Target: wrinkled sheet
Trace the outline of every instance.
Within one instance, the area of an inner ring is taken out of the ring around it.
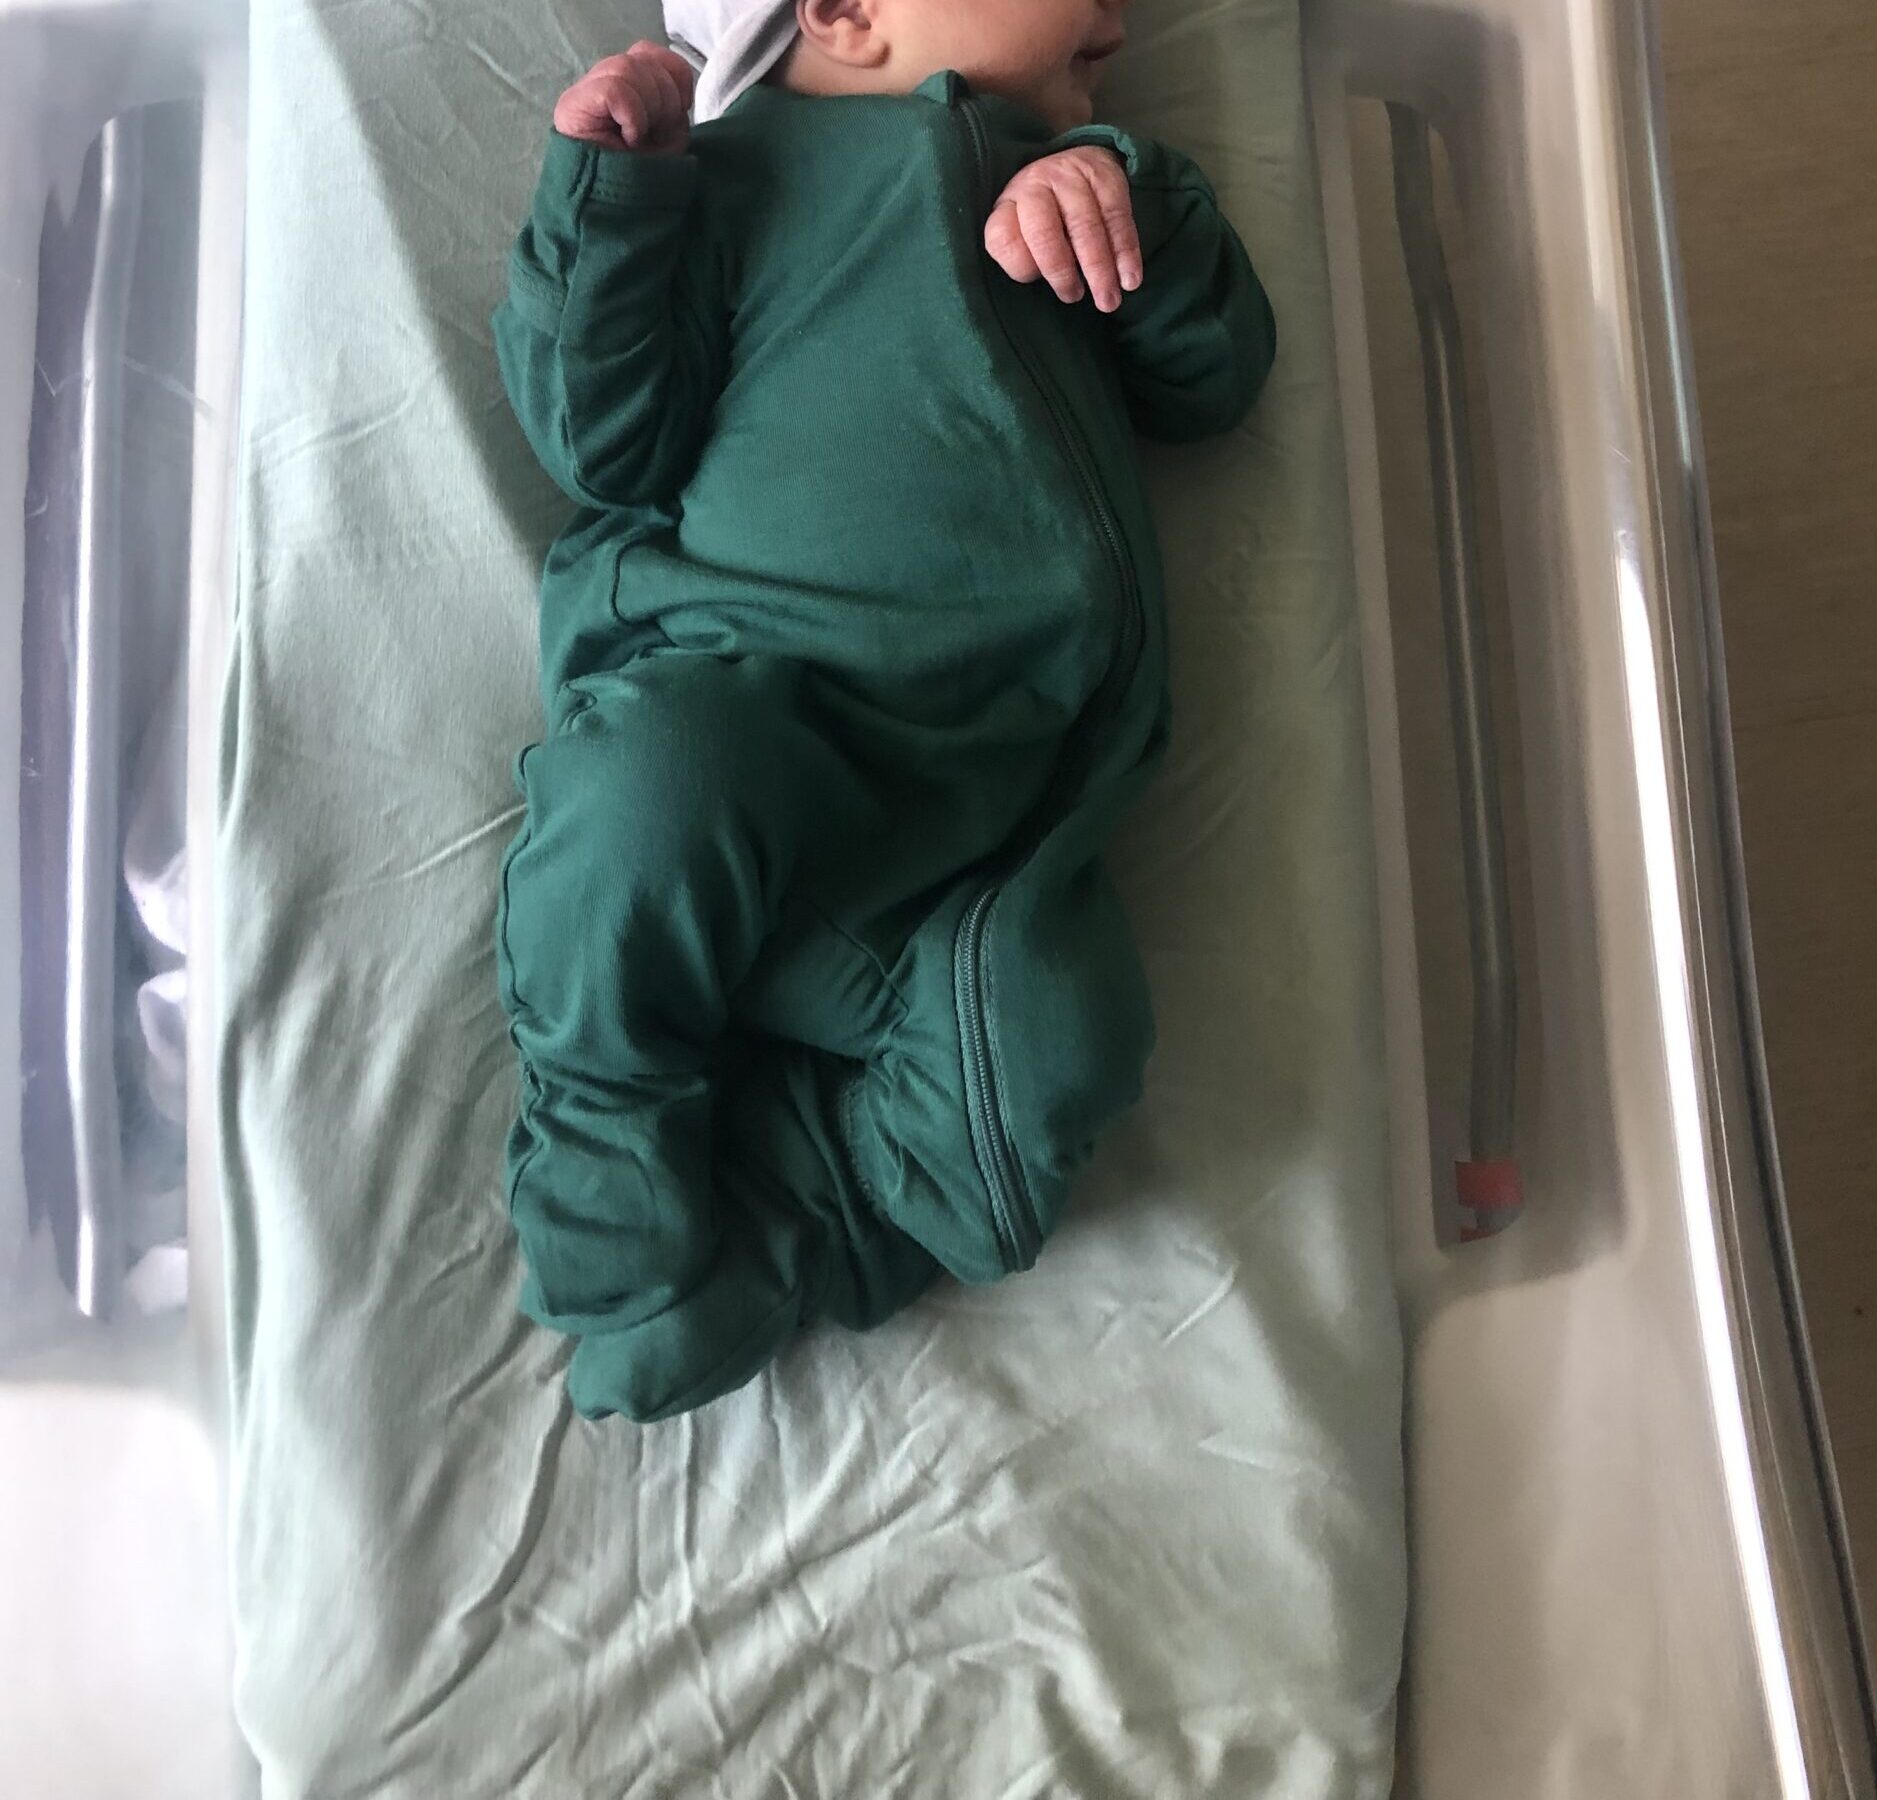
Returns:
[[[1354,622],[1319,234],[1303,113],[1295,0],[1136,0],[1111,110],[1200,158],[1250,242],[1281,321],[1278,371],[1254,419],[1231,441],[1156,457],[1175,637],[1176,752],[1115,856],[1155,989],[1161,1032],[1146,1104],[1114,1137],[1038,1269],[987,1291],[945,1289],[870,1337],[816,1333],[750,1388],[699,1415],[648,1429],[576,1421],[561,1395],[561,1345],[519,1319],[499,1155],[515,1081],[491,964],[496,862],[518,819],[509,762],[536,730],[532,613],[537,561],[561,514],[501,401],[486,324],[556,90],[590,58],[651,24],[643,0],[260,0],[255,9],[240,617],[225,744],[221,990],[235,1399],[234,1538],[238,1713],[272,1796],[828,1796],[832,1798],[1215,1795],[1364,1800],[1388,1790],[1404,1595],[1398,1323],[1386,1261],[1376,955]]]

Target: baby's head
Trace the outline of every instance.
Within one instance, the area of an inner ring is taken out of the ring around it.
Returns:
[[[1093,115],[1093,97],[1102,66],[1124,41],[1122,16],[1128,0],[666,0],[674,41],[685,36],[685,15],[708,15],[721,47],[734,31],[761,61],[770,46],[788,43],[778,60],[764,66],[770,78],[795,91],[819,95],[908,93],[940,70],[956,70],[978,88],[1027,106],[1057,131],[1087,123]],[[688,38],[713,59],[720,48]],[[788,12],[793,12],[794,35],[787,38]],[[707,77],[699,97],[706,100],[712,86]]]
[[[796,0],[798,38],[780,74],[784,84],[811,92],[908,92],[937,72],[954,69],[978,88],[1024,104],[1059,131],[1090,122],[1101,66],[1124,42],[1122,15],[1126,0]]]

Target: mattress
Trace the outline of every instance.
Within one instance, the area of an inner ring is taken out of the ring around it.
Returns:
[[[519,815],[509,767],[539,727],[533,665],[535,571],[564,507],[533,467],[499,392],[487,323],[557,90],[583,65],[653,25],[646,0],[438,0],[394,7],[270,0],[254,8],[239,611],[223,748],[219,991],[233,1410],[232,1504],[237,1714],[269,1796],[1261,1796],[1357,1800],[1389,1791],[1404,1604],[1399,1328],[1387,1256],[1376,938],[1359,673],[1323,261],[1293,0],[1137,0],[1111,94],[1114,115],[1193,154],[1212,174],[1272,293],[1283,347],[1266,398],[1233,438],[1152,458],[1169,578],[1177,720],[1172,762],[1113,858],[1153,983],[1161,1035],[1143,1107],[1111,1137],[1038,1268],[989,1290],[944,1289],[869,1336],[813,1332],[754,1384],[702,1413],[648,1429],[576,1419],[561,1392],[562,1345],[521,1320],[500,1161],[515,1079],[492,967],[495,871]]]

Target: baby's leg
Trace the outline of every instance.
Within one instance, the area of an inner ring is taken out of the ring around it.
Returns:
[[[1014,868],[969,874],[907,944],[893,971],[897,989],[909,999],[905,1014],[885,1037],[854,1093],[847,1140],[873,1206],[964,1282],[985,1283],[1031,1265],[1056,1223],[1070,1186],[1101,1132],[1138,1099],[1153,1035],[1147,985],[1121,905],[1091,845],[1099,837],[1090,820],[1073,816]]]
[[[523,1064],[520,1115],[510,1142],[510,1206],[529,1267],[523,1305],[539,1321],[581,1339],[568,1380],[581,1410],[652,1418],[697,1404],[746,1380],[803,1321],[825,1304],[839,1315],[901,1303],[928,1278],[930,1261],[867,1207],[850,1203],[824,1122],[823,1078],[806,1053],[757,1055],[725,1101],[723,1055],[734,995],[783,915],[802,857],[816,845],[863,829],[869,804],[862,781],[803,719],[799,672],[778,662],[663,654],[581,687],[586,704],[523,760],[528,822],[505,866],[500,945],[505,997]],[[737,1153],[750,1128],[762,1141]]]

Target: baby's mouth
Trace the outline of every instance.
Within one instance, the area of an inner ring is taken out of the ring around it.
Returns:
[[[1075,54],[1073,60],[1078,69],[1089,72],[1118,52],[1126,41],[1124,35],[1085,46]]]

